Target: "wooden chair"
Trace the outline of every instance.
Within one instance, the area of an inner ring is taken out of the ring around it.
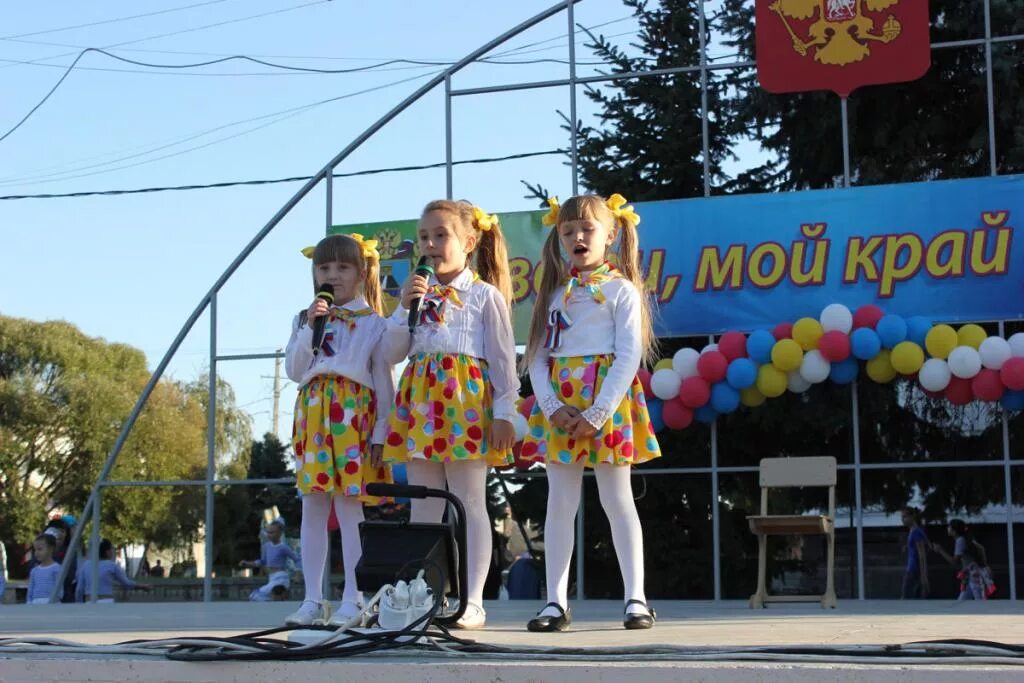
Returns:
[[[795,457],[791,458],[767,458],[760,461],[761,515],[747,517],[750,530],[758,536],[759,558],[757,590],[750,599],[750,608],[763,608],[767,602],[793,602],[820,601],[823,608],[835,608],[834,572],[835,538],[834,528],[835,512],[835,487],[837,479],[837,465],[834,457]],[[767,536],[782,536],[786,535],[825,535],[827,540],[827,580],[825,593],[821,595],[768,595],[766,588]],[[829,489],[828,515],[788,515],[768,514],[768,501],[769,489],[800,487],[825,487]]]

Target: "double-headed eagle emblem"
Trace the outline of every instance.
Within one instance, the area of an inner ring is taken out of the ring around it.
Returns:
[[[792,39],[793,49],[803,57],[813,50],[814,59],[820,63],[840,66],[860,61],[871,54],[870,42],[878,42],[886,44],[897,39],[903,29],[900,23],[891,13],[884,21],[879,32],[875,32],[875,20],[865,14],[865,9],[870,12],[881,12],[897,4],[901,0],[774,0],[768,7],[778,15]],[[808,29],[808,39],[799,36],[791,25],[790,20],[804,20],[817,17]]]

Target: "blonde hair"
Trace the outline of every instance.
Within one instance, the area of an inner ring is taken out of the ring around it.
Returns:
[[[467,259],[467,264],[477,272],[482,280],[494,286],[502,295],[510,311],[512,304],[512,288],[506,241],[497,220],[486,230],[481,229],[474,215],[474,205],[464,200],[436,200],[428,203],[422,211],[421,218],[433,211],[443,211],[455,216],[461,239],[473,233],[477,239],[476,246]]]
[[[349,235],[343,234],[328,235],[316,245],[312,258],[313,281],[314,291],[317,290],[315,271],[317,266],[327,263],[336,262],[349,264],[366,273],[362,293],[371,309],[379,315],[384,315],[380,281],[380,268],[378,259],[364,258],[361,245]]]
[[[524,372],[538,352],[545,337],[551,296],[562,286],[568,275],[567,264],[562,255],[559,237],[559,228],[567,222],[588,219],[597,221],[615,231],[615,239],[607,250],[616,255],[622,277],[632,283],[640,293],[641,309],[641,335],[642,363],[650,364],[657,356],[657,339],[654,334],[652,309],[640,263],[638,237],[635,225],[630,220],[616,218],[605,198],[595,195],[573,196],[559,207],[557,221],[553,226],[543,246],[541,259],[542,277],[532,315],[527,346],[522,365]]]

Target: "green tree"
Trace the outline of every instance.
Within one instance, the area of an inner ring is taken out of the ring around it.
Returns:
[[[4,514],[0,521],[0,537],[28,541],[40,530],[49,510],[59,508],[78,513],[82,509],[110,449],[149,376],[144,355],[137,349],[84,335],[74,326],[62,321],[36,322],[0,316],[0,475],[4,483],[0,499]],[[158,384],[124,446],[112,472],[111,479],[196,479],[204,476],[206,457],[206,414],[196,386],[165,380]],[[104,535],[116,542],[145,541],[167,545],[195,535],[203,510],[195,504],[196,492],[165,487],[118,487],[104,489],[101,507]],[[225,401],[221,406],[230,423],[243,421],[237,408]]]

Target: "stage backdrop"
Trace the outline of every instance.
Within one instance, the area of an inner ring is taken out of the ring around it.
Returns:
[[[678,336],[750,330],[817,314],[829,303],[841,303],[852,309],[873,302],[888,312],[943,321],[1024,319],[1024,268],[1020,245],[1013,240],[1015,219],[1024,216],[1024,175],[1013,176],[858,188],[636,203],[644,268],[659,305],[658,336]],[[516,341],[523,344],[539,275],[536,261],[548,231],[540,220],[545,211],[499,214],[508,241],[515,296]],[[379,240],[389,309],[393,308],[399,288],[418,257],[415,235],[416,220],[334,226],[330,232],[360,233]]]

